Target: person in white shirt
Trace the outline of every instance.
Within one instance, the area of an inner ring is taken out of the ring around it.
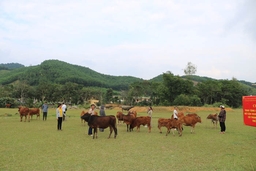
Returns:
[[[67,107],[63,101],[62,105],[63,117],[63,122],[65,120],[66,116]]]
[[[91,104],[91,108],[89,109],[88,113],[92,115],[95,115],[95,106],[96,108],[95,104]],[[92,136],[92,129],[90,126],[88,130],[88,135]]]
[[[174,108],[173,114],[173,118],[177,120],[178,120],[178,113],[176,105]]]
[[[150,116],[150,125],[152,128],[152,118],[153,110],[151,106],[148,108],[148,113],[147,111],[149,118]]]

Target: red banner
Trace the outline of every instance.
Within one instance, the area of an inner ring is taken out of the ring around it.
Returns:
[[[255,126],[256,128],[256,96],[243,96],[242,99],[243,106],[243,110],[244,124],[250,126]]]

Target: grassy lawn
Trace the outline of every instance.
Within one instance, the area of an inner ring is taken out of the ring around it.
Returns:
[[[242,113],[242,109],[237,109],[227,112],[226,130],[226,134],[219,134],[219,124],[216,130],[211,126],[211,121],[206,119],[207,115],[212,112],[206,111],[201,111],[196,113],[202,117],[202,123],[197,124],[195,130],[195,134],[190,134],[190,127],[184,127],[184,129],[182,137],[169,135],[165,137],[166,129],[162,128],[164,134],[160,134],[156,124],[159,117],[167,118],[171,116],[171,113],[155,109],[153,113],[153,125],[152,132],[149,134],[147,128],[141,127],[141,132],[126,132],[126,125],[122,124],[118,125],[118,134],[116,139],[112,137],[108,140],[109,129],[98,133],[98,139],[92,139],[92,137],[87,135],[88,127],[80,122],[80,113],[83,109],[72,109],[68,110],[69,117],[63,123],[63,131],[57,131],[57,122],[55,118],[55,109],[50,109],[47,121],[42,121],[42,115],[39,121],[34,118],[29,122],[20,122],[16,109],[6,109],[2,108],[0,111],[0,170],[21,171],[28,171],[32,170],[39,171],[65,170],[76,171],[120,170],[124,171],[132,170],[136,171],[147,170],[152,170],[167,171],[171,170],[188,171],[213,171],[217,170],[224,171],[251,171],[256,170],[256,128],[243,125]],[[106,110],[106,115],[116,114],[117,110]],[[147,112],[138,112],[138,116],[145,116]],[[12,116],[5,116],[9,114]]]

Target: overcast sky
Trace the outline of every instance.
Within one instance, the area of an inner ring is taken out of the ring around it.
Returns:
[[[195,75],[211,77],[217,79],[235,79],[256,82],[256,0],[119,0],[0,0],[0,63],[18,62],[26,66],[37,65],[48,59],[55,59],[87,67],[100,73],[117,76],[132,76],[145,79],[150,79],[170,70],[175,75],[184,75],[183,71],[189,61],[198,67]]]

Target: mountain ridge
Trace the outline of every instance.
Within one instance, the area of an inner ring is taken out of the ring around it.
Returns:
[[[27,81],[28,79],[29,85],[38,85],[40,81],[49,81],[61,84],[63,84],[66,82],[72,82],[86,86],[93,86],[111,88],[119,90],[127,89],[130,84],[137,81],[146,81],[161,82],[163,81],[162,74],[147,80],[136,77],[130,76],[121,76],[107,75],[93,70],[87,67],[68,63],[66,62],[54,59],[49,60],[44,60],[41,64],[32,66],[25,66],[18,63],[14,63],[0,64],[0,77],[0,84],[5,85],[22,79]],[[181,77],[185,79],[189,79],[196,82],[201,82],[209,80],[218,80],[220,79],[209,78],[211,77],[193,75],[189,76],[184,75],[179,77]],[[241,83],[254,88],[256,83],[254,83],[242,80],[236,80]]]

